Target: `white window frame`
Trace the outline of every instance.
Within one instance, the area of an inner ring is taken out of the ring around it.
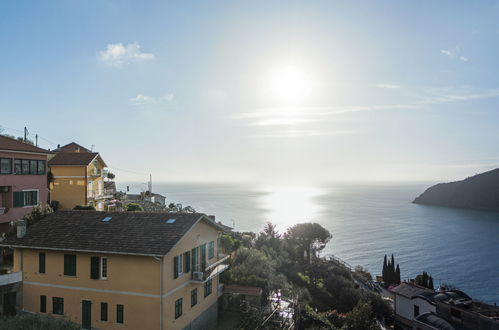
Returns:
[[[93,195],[93,182],[90,180],[87,185],[87,197],[92,197]]]
[[[33,205],[28,205],[22,207],[24,208],[31,208],[39,205],[40,203],[40,193],[39,189],[23,189],[22,192],[29,192],[36,191],[37,193],[37,200],[35,204]],[[27,198],[25,197],[27,196],[23,195],[24,198]]]
[[[108,278],[108,258],[106,257],[101,257],[100,260],[100,279],[104,279],[104,280]],[[106,266],[106,271],[104,275],[104,272],[104,263]]]

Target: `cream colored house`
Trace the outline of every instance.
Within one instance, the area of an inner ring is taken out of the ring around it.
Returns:
[[[228,258],[218,254],[218,240],[223,228],[203,214],[184,214],[128,212],[59,211],[31,226],[25,235],[1,244],[14,249],[14,272],[22,272],[23,284],[22,301],[18,301],[18,307],[26,311],[51,315],[58,317],[62,315],[82,325],[83,329],[210,329],[216,324],[219,293],[219,274],[227,268]]]

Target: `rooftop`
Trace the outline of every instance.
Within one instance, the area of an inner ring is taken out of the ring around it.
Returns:
[[[26,152],[39,153],[48,154],[51,152],[50,151],[37,147],[33,145],[22,142],[12,138],[6,136],[0,135],[0,150],[17,151]]]
[[[81,153],[73,152],[58,152],[49,162],[49,166],[64,165],[88,165],[100,154],[96,153],[89,153],[85,152]]]
[[[0,246],[8,246],[20,248],[47,249],[68,251],[97,252],[120,254],[129,254],[155,256],[165,256],[170,250],[197,222],[202,221],[212,225],[218,230],[224,229],[203,214],[197,213],[192,214],[131,212],[66,211],[58,211],[41,220],[28,228],[26,235],[22,238],[10,238],[0,244]],[[172,223],[165,223],[170,218],[177,219]],[[106,221],[102,220],[106,218],[111,218]]]
[[[427,299],[428,294],[429,295],[435,295],[435,291],[427,288],[405,282],[402,283],[391,290],[394,293],[408,298],[412,298],[416,296],[422,296],[422,297]]]
[[[467,328],[461,326],[456,324],[452,324],[440,317],[433,313],[425,313],[420,315],[415,319],[418,321],[427,325],[429,325],[436,329],[443,330],[467,330]]]
[[[54,152],[78,152],[91,153],[92,151],[74,142],[72,142],[56,149],[54,149]]]

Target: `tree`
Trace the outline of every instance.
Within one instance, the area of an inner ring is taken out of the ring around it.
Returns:
[[[395,275],[395,282],[396,284],[400,284],[401,282],[401,276],[399,264],[398,263],[396,268]]]
[[[360,301],[355,307],[350,314],[346,317],[344,327],[343,325],[342,330],[378,330],[380,329],[377,323],[372,310],[371,304],[368,302]]]
[[[115,174],[110,172],[107,173],[107,178],[111,180],[113,180],[115,178]]]
[[[126,211],[134,212],[137,211],[143,211],[143,207],[140,204],[136,203],[130,203],[126,205]]]
[[[81,325],[79,325],[69,320],[62,318],[55,318],[47,315],[33,314],[20,314],[13,317],[0,317],[0,328],[6,330],[30,329],[45,330],[76,330],[81,329]]]
[[[312,257],[316,257],[318,252],[320,252],[325,247],[332,237],[329,231],[317,223],[303,223],[301,224],[297,224],[287,230],[285,235],[286,239],[296,244],[296,247],[302,258],[306,255],[306,260],[310,263]]]
[[[386,284],[387,278],[387,271],[388,267],[387,262],[387,255],[384,256],[384,261],[382,271],[382,273],[383,280]]]
[[[91,210],[95,211],[95,207],[92,205],[76,205],[74,208],[74,210]]]
[[[432,277],[428,275],[426,271],[425,271],[421,274],[417,275],[415,279],[414,278],[414,283],[421,286],[432,289],[433,290],[434,289],[433,284],[433,279]]]

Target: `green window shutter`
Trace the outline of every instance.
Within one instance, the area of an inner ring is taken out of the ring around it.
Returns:
[[[190,251],[188,251],[184,253],[184,272],[189,274],[191,266]]]
[[[177,260],[178,256],[176,256],[173,258],[174,268],[173,266],[174,270],[174,279],[178,278],[179,275],[178,262]]]
[[[91,265],[90,278],[93,279],[99,279],[100,277],[100,257],[96,257],[92,256],[91,259]]]
[[[14,192],[13,191],[14,207],[21,207],[25,206],[24,203],[24,192]]]
[[[46,313],[46,296],[44,295],[40,295],[40,312],[42,313]]]
[[[40,274],[44,274],[46,272],[45,265],[45,253],[41,252],[39,254],[39,272]]]
[[[64,275],[71,276],[76,276],[76,255],[65,254],[64,257]]]

